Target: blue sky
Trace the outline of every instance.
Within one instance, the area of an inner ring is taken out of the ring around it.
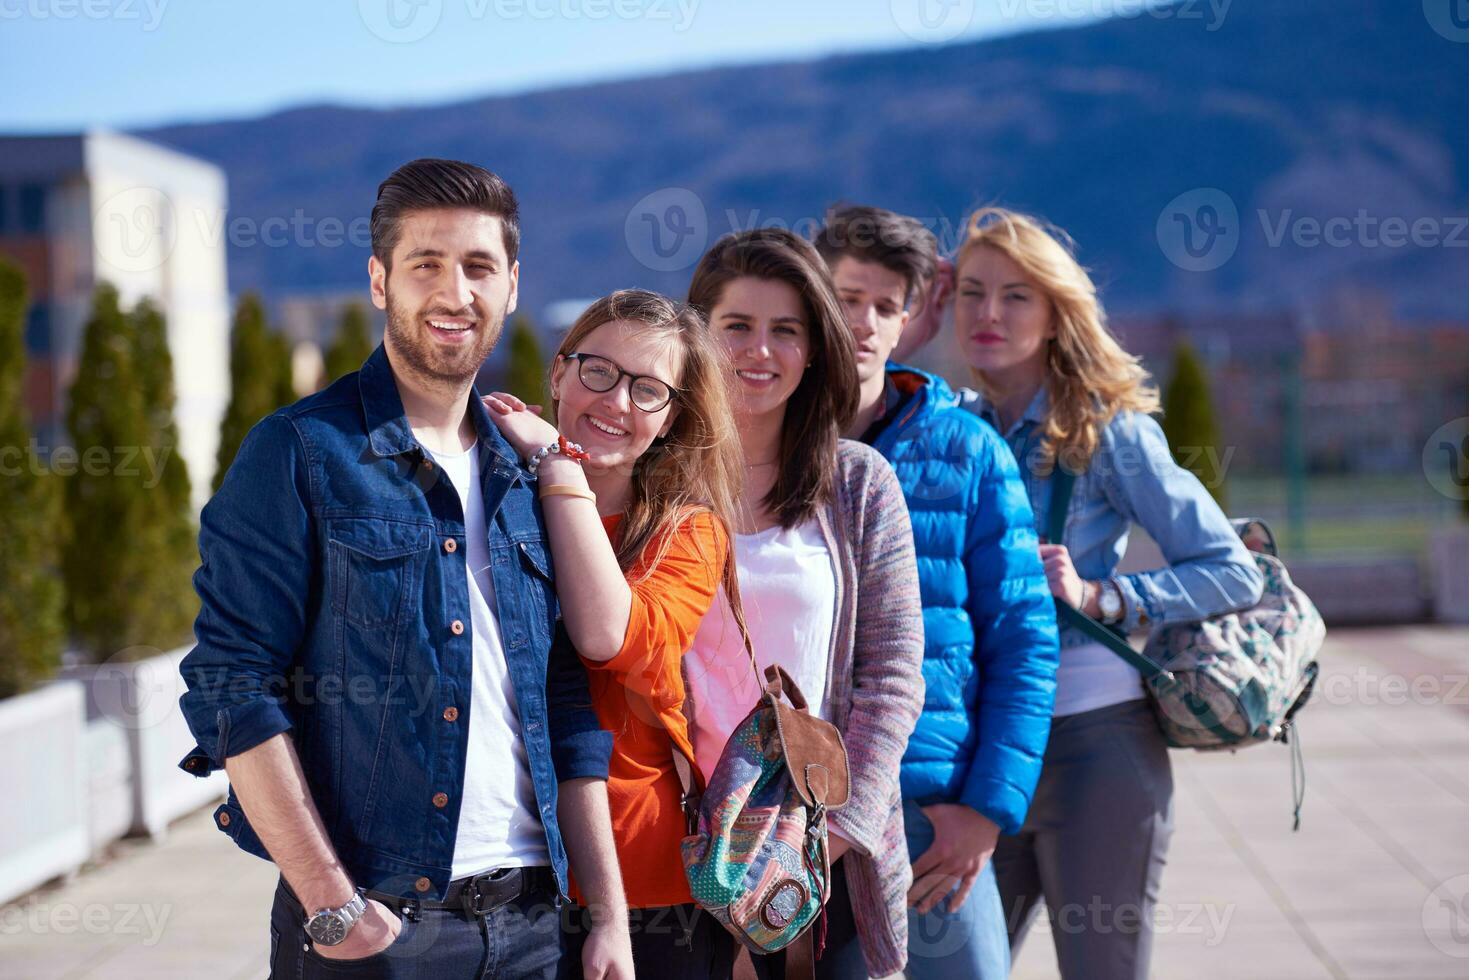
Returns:
[[[720,64],[798,59],[836,52],[910,47],[1072,23],[1113,12],[1137,14],[1146,0],[563,0],[160,0],[0,0],[0,132],[66,131],[91,126],[123,127],[256,115],[292,105],[324,101],[377,106],[416,104]]]

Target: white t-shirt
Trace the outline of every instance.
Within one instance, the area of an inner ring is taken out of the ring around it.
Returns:
[[[481,488],[478,444],[461,454],[430,453],[458,492],[466,521],[465,550],[473,660],[463,792],[450,878],[457,879],[502,867],[546,865],[550,863],[543,827],[539,820],[527,755],[521,738],[517,704],[506,661],[496,615],[496,598],[491,578],[486,519]],[[461,705],[460,724],[467,718]]]
[[[1056,689],[1053,716],[1060,717],[1097,709],[1145,697],[1141,674],[1101,643],[1089,642],[1061,650],[1056,680]]]
[[[760,671],[772,663],[781,665],[796,682],[814,713],[830,721],[829,688],[830,650],[836,615],[836,569],[817,520],[813,519],[790,530],[778,526],[751,535],[735,535],[734,548],[743,607]],[[731,734],[756,704],[763,688],[763,676],[757,681],[743,647],[741,636],[722,589],[700,626],[685,661],[688,689],[693,702],[692,736],[697,764],[708,780]]]

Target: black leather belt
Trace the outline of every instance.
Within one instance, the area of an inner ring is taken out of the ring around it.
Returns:
[[[442,910],[461,911],[467,916],[482,917],[522,897],[538,892],[557,893],[555,879],[549,866],[497,868],[484,874],[451,881],[444,898],[440,901],[385,894],[369,890],[366,895],[394,910],[410,915],[423,910]]]

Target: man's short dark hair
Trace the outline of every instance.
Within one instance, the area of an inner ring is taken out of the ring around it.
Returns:
[[[876,207],[853,205],[834,205],[827,214],[824,226],[818,232],[813,243],[830,268],[843,256],[876,263],[905,277],[905,303],[910,302],[933,276],[937,268],[938,248],[936,236],[916,219]]]
[[[501,217],[505,251],[511,264],[517,260],[519,242],[518,205],[514,192],[500,176],[477,165],[453,160],[421,158],[402,165],[379,185],[377,199],[371,214],[371,240],[373,253],[386,268],[391,268],[391,256],[400,236],[401,220],[404,214],[415,211],[441,209],[469,209]]]

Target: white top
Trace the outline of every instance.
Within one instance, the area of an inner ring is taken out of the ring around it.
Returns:
[[[1056,679],[1056,692],[1052,716],[1059,717],[1097,709],[1145,697],[1141,675],[1114,652],[1099,643],[1089,642],[1070,648],[1062,648]]]
[[[496,615],[496,599],[490,572],[487,525],[480,485],[479,445],[455,455],[430,452],[459,494],[466,525],[465,565],[468,582],[473,665],[468,715],[461,704],[458,724],[469,724],[462,799],[450,877],[456,879],[502,867],[546,865],[550,863],[544,831],[538,817],[528,759],[522,739],[516,699],[508,671]]]
[[[734,548],[743,607],[760,672],[770,664],[780,664],[795,681],[814,712],[830,721],[829,691],[830,651],[836,615],[836,569],[817,520],[813,519],[791,530],[775,527],[754,534],[734,536]],[[764,677],[757,681],[744,650],[741,636],[722,590],[702,622],[685,661],[688,690],[693,702],[692,736],[697,764],[708,781],[730,735],[760,699]]]

